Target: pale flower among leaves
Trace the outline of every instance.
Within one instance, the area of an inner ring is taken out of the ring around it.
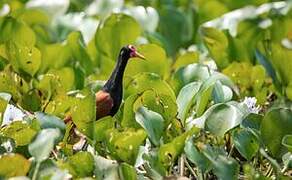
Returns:
[[[249,112],[252,113],[258,114],[261,109],[261,107],[256,105],[257,99],[254,97],[245,97],[243,101],[244,102],[241,102],[242,105],[246,105],[248,109]]]

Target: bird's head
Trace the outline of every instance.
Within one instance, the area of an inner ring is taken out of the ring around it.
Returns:
[[[121,50],[120,55],[124,56],[125,58],[125,56],[129,58],[133,58],[138,57],[136,58],[144,59],[145,61],[145,57],[137,51],[137,49],[132,45],[126,45],[128,46],[124,46]]]

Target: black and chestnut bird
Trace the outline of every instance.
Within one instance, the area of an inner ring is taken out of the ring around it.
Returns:
[[[122,101],[123,91],[123,77],[125,69],[129,59],[137,57],[138,58],[145,59],[145,57],[139,53],[133,45],[128,45],[123,47],[122,48],[118,56],[117,62],[115,67],[110,77],[105,84],[102,89],[95,94],[96,98],[96,119],[99,119],[108,115],[113,116],[116,114],[119,108]]]

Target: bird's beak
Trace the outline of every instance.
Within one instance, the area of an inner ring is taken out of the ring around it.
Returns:
[[[145,56],[144,56],[138,52],[136,50],[133,55],[133,57],[136,57],[141,59],[146,60]]]

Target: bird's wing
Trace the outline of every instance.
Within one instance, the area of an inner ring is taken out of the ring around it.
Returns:
[[[109,115],[112,108],[114,104],[113,100],[110,95],[110,94],[104,91],[101,90],[96,93],[96,119],[98,119],[106,116]]]

